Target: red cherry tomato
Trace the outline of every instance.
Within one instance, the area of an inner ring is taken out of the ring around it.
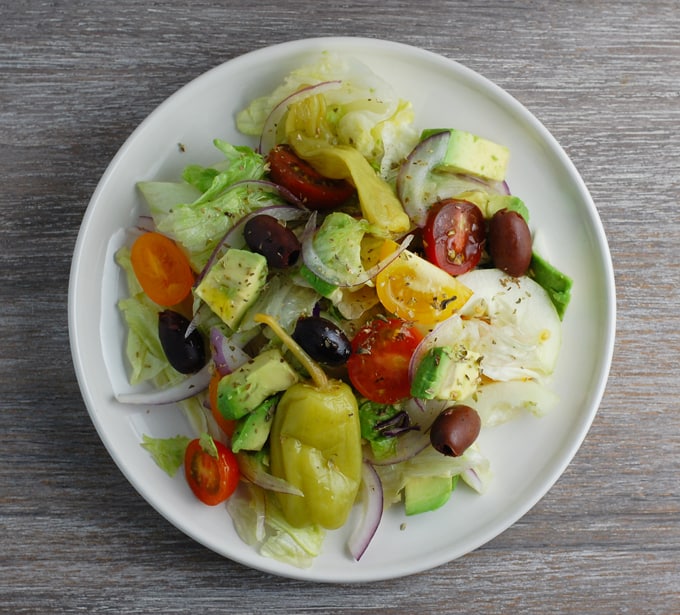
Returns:
[[[446,199],[435,204],[429,212],[423,235],[423,240],[427,259],[451,275],[460,275],[474,268],[479,262],[483,251],[486,234],[484,216],[478,207],[473,203],[458,199]]]
[[[232,451],[218,441],[214,441],[218,457],[214,457],[202,447],[200,439],[193,439],[186,448],[184,461],[186,479],[195,496],[204,503],[213,506],[223,502],[230,497],[237,487],[240,477],[239,469],[236,457]]]
[[[179,303],[189,295],[194,281],[194,275],[187,257],[173,241],[160,233],[148,232],[139,236],[132,245],[130,256],[133,269],[136,277],[144,291],[151,300],[163,306],[173,306]]]
[[[387,319],[377,318],[359,330],[352,341],[352,353],[347,363],[348,375],[353,386],[366,398],[379,403],[393,403],[410,396],[409,365],[412,354],[422,339],[422,334],[412,325],[398,318]]]
[[[331,179],[325,177],[319,173],[309,164],[295,154],[289,146],[279,145],[272,149],[268,155],[267,160],[270,166],[269,174],[273,181],[287,189],[303,202],[310,209],[327,209],[339,206],[355,194],[356,190],[348,181]]]

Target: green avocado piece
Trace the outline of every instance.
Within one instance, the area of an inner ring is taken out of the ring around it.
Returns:
[[[233,372],[223,377],[218,384],[217,395],[217,404],[220,412],[224,418],[230,420],[239,419],[254,410],[267,398],[290,387],[299,380],[298,374],[284,358],[280,350],[276,348],[272,348],[261,353]]]
[[[235,453],[241,450],[254,451],[260,451],[268,439],[271,429],[274,414],[280,395],[274,395],[263,402],[251,412],[238,420],[232,438],[231,449]]]
[[[436,133],[446,132],[450,133],[447,151],[441,163],[436,166],[438,170],[467,174],[494,181],[504,181],[509,159],[509,151],[507,147],[493,142],[465,131],[456,129],[426,129],[421,136],[421,140]]]
[[[525,222],[529,223],[529,212],[523,200],[516,196],[512,195],[502,195],[490,194],[485,215],[488,219],[492,218],[495,213],[503,209],[507,209],[519,213],[524,218]]]
[[[535,252],[533,252],[528,272],[528,276],[530,277],[546,290],[551,299],[561,321],[571,298],[571,289],[573,285],[573,280],[568,276],[560,271]]]
[[[419,476],[407,479],[404,489],[404,503],[406,515],[413,515],[431,511],[438,509],[448,501],[453,490],[453,482],[451,476]]]
[[[456,400],[465,398],[472,394],[477,387],[480,376],[480,355],[467,350],[464,346],[460,345],[455,348],[448,346],[430,348],[421,360],[411,384],[411,396],[420,399],[429,399]]]
[[[266,258],[262,255],[245,250],[231,248],[211,267],[194,292],[199,297],[233,330],[237,327],[246,311],[258,297],[266,282],[268,270]]]

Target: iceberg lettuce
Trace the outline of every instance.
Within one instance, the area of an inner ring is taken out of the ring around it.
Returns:
[[[329,52],[322,52],[316,60],[288,74],[280,85],[269,94],[255,99],[244,109],[237,114],[237,127],[244,134],[256,136],[261,134],[267,118],[274,108],[290,95],[307,86],[340,79],[341,87],[324,92],[327,107],[326,120],[335,135],[335,145],[350,145],[355,148],[386,178],[394,168],[411,150],[418,140],[418,135],[413,125],[414,116],[411,103],[399,98],[390,85],[358,60]]]

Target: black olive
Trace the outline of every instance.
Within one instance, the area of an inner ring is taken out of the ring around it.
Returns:
[[[205,366],[207,360],[204,341],[199,331],[195,329],[186,337],[186,332],[190,324],[189,320],[182,315],[172,310],[167,309],[159,313],[159,323],[158,328],[161,345],[171,366],[180,373],[187,374],[195,373]]]
[[[432,424],[430,432],[430,440],[432,445],[436,450],[445,455],[455,457],[462,455],[465,451],[477,438],[481,429],[481,419],[475,409],[465,405],[459,404],[448,408],[441,412]]]
[[[301,251],[300,241],[294,233],[272,216],[261,214],[253,217],[246,222],[244,229],[244,238],[250,250],[264,256],[270,266],[277,268],[285,268],[294,264],[297,260]]]
[[[321,363],[331,366],[339,366],[344,364],[348,359],[351,353],[351,344],[344,332],[334,323],[325,318],[311,316],[298,319],[293,335],[293,339],[309,354],[311,358]]]

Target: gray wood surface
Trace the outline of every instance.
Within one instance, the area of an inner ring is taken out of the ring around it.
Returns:
[[[308,2],[92,1],[0,0],[0,246],[2,351],[0,355],[0,611],[8,613],[105,612],[348,613],[680,613],[680,382],[678,375],[680,280],[680,6],[676,0],[536,2],[429,1],[339,2]],[[88,200],[112,156],[138,123],[177,88],[217,64],[265,45],[307,36],[357,35],[389,39],[421,47],[459,61],[496,82],[527,106],[561,142],[591,190],[609,239],[616,275],[618,302],[617,342],[610,381],[593,427],[570,467],[546,496],[514,526],[473,553],[434,570],[398,580],[351,586],[317,585],[269,576],[225,560],[187,538],[150,508],[123,477],[99,440],[82,401],[72,366],[67,331],[67,289],[72,250]]]

